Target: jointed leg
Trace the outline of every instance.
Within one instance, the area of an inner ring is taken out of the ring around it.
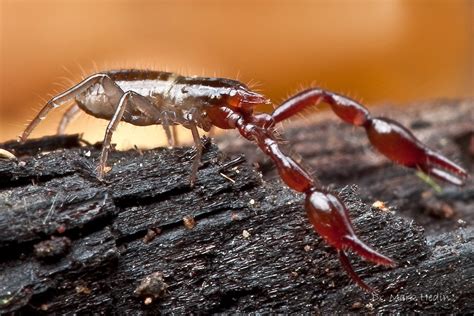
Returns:
[[[171,140],[173,148],[175,146],[179,146],[178,130],[176,125],[172,125],[171,128],[171,136],[172,140]]]
[[[98,177],[100,178],[104,177],[106,164],[110,147],[111,139],[114,132],[120,121],[123,120],[130,123],[138,123],[146,125],[149,125],[157,120],[160,114],[160,113],[156,106],[145,97],[133,91],[128,91],[124,93],[119,101],[114,113],[106,129],[98,170]]]
[[[166,111],[160,113],[160,118],[161,124],[165,132],[168,141],[168,145],[172,147],[176,146],[177,144],[177,140],[176,127],[174,124],[176,120],[176,114],[172,112]]]
[[[103,142],[101,154],[99,163],[98,168],[98,178],[102,179],[105,173],[106,163],[110,149],[111,138],[119,123],[122,119],[125,111],[128,105],[132,98],[135,93],[131,91],[127,91],[121,98],[118,104],[115,112],[107,127]]]
[[[23,142],[27,139],[30,134],[39,123],[46,118],[47,114],[54,108],[56,108],[69,101],[73,99],[78,95],[82,93],[91,87],[95,84],[100,82],[105,79],[111,80],[107,75],[103,74],[96,74],[87,78],[78,84],[62,93],[49,100],[45,106],[41,110],[37,115],[29,124],[20,137],[20,141]]]
[[[199,134],[198,130],[196,125],[192,124],[190,127],[195,145],[196,151],[196,156],[194,157],[191,174],[190,179],[190,186],[193,187],[195,183],[198,169],[201,163],[201,162],[203,147]]]
[[[412,168],[418,168],[430,175],[456,185],[462,185],[467,177],[467,172],[462,168],[450,160],[428,148],[422,143],[406,128],[397,122],[383,117],[372,117],[367,109],[360,104],[346,97],[327,91],[319,89],[308,89],[297,94],[286,101],[271,114],[272,123],[278,123],[296,114],[309,106],[318,104],[320,102],[325,102],[329,104],[334,112],[344,121],[355,126],[363,126],[367,133],[369,139],[373,146],[380,152],[393,161],[404,166]]]
[[[65,131],[70,122],[76,117],[80,110],[79,106],[77,104],[73,104],[63,115],[57,129],[57,134],[60,135],[64,134]]]
[[[175,127],[174,125],[170,125],[167,123],[163,123],[162,126],[164,130],[168,141],[168,145],[171,147],[172,147],[176,146],[175,133]]]

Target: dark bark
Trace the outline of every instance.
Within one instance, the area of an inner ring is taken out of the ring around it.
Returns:
[[[398,267],[391,269],[377,267],[350,256],[356,270],[367,282],[380,290],[378,296],[369,295],[353,285],[340,266],[333,250],[315,235],[305,217],[301,195],[292,192],[275,179],[267,161],[255,153],[255,148],[234,138],[228,147],[232,135],[220,140],[228,157],[240,150],[248,152],[247,157],[260,163],[265,179],[247,162],[232,162],[212,145],[207,146],[195,189],[188,186],[193,150],[188,148],[165,149],[159,148],[141,153],[133,150],[113,153],[109,162],[115,164],[104,182],[97,181],[94,172],[99,150],[92,146],[81,147],[75,136],[46,138],[14,148],[5,144],[0,146],[19,155],[30,154],[36,146],[56,150],[16,160],[0,160],[0,312],[56,312],[175,313],[252,312],[408,312],[473,312],[474,278],[474,232],[473,225],[474,185],[472,180],[462,189],[448,187],[438,194],[407,170],[390,164],[370,151],[363,135],[333,120],[314,125],[304,125],[285,131],[293,149],[300,153],[325,184],[334,184],[349,207],[357,231],[361,238],[398,262]],[[433,147],[443,143],[443,152],[461,161],[473,173],[473,102],[451,102],[437,106],[431,104],[422,113],[395,114]],[[391,209],[386,212],[370,206],[375,200],[384,200]],[[191,221],[182,222],[185,216],[194,216],[195,227]],[[427,234],[411,218],[425,225]]]

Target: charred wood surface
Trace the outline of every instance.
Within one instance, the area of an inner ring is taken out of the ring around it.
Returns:
[[[306,219],[301,196],[284,187],[275,177],[268,161],[256,153],[256,149],[233,135],[224,136],[217,142],[225,149],[220,152],[214,144],[207,145],[196,186],[189,188],[189,176],[194,152],[191,148],[157,149],[140,152],[134,150],[112,153],[109,164],[114,166],[103,182],[96,179],[95,172],[99,149],[93,146],[82,146],[78,136],[45,137],[22,145],[11,142],[0,146],[17,155],[18,160],[0,160],[0,313],[27,313],[111,312],[125,314],[248,312],[308,312],[317,313],[354,312],[472,312],[474,291],[474,186],[472,177],[464,188],[445,187],[439,194],[407,169],[395,166],[371,151],[363,134],[333,119],[285,129],[285,138],[291,141],[290,149],[298,152],[321,180],[340,194],[350,209],[355,227],[362,239],[398,262],[398,267],[391,269],[377,267],[350,256],[356,270],[368,283],[380,290],[377,295],[367,294],[351,283],[343,271],[334,252],[313,231]],[[406,113],[391,111],[390,116],[411,127],[420,138],[468,168],[473,175],[474,131],[474,103],[470,101],[440,101]],[[233,158],[244,151],[249,161],[255,164]],[[373,207],[373,202],[381,200],[388,209]]]

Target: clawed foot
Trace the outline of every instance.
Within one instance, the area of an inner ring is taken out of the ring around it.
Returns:
[[[464,185],[467,180],[468,176],[468,172],[458,165],[441,155],[437,153],[427,149],[426,153],[426,157],[423,162],[418,164],[418,167],[425,173],[431,176],[441,180],[455,185],[460,186]]]

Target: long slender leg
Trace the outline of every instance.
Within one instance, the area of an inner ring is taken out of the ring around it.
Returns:
[[[123,116],[129,102],[135,93],[131,91],[128,91],[122,96],[118,104],[114,114],[107,127],[103,142],[102,150],[98,167],[98,178],[102,179],[105,173],[106,163],[110,149],[110,145],[112,136]]]
[[[190,186],[193,187],[195,183],[198,169],[200,165],[202,156],[203,147],[199,134],[198,130],[196,125],[192,124],[190,127],[195,145],[196,151],[196,156],[194,157],[191,174],[190,179]]]
[[[171,128],[172,146],[179,146],[178,129],[176,125],[172,125]]]
[[[407,167],[420,169],[426,173],[447,182],[457,185],[463,185],[468,176],[467,172],[463,168],[441,155],[428,148],[421,142],[406,128],[396,121],[387,118],[379,117],[372,117],[367,109],[360,104],[346,97],[327,91],[313,88],[301,92],[287,100],[271,114],[272,124],[280,122],[296,114],[309,106],[317,104],[322,101],[329,104],[338,117],[350,124],[364,127],[371,143],[377,150],[393,161]]]
[[[176,145],[174,135],[174,126],[169,126],[171,125],[167,122],[163,122],[162,125],[163,128],[165,132],[167,138],[168,144],[170,147],[174,147]]]
[[[80,110],[79,106],[77,104],[73,104],[63,115],[60,122],[58,126],[57,133],[58,135],[62,135],[64,134],[67,127],[72,120],[79,114]]]
[[[118,103],[113,116],[106,129],[98,169],[98,178],[103,178],[107,160],[110,149],[111,138],[118,125],[121,120],[131,123],[149,125],[157,119],[159,112],[150,101],[138,93],[132,91],[128,91],[122,95],[122,96]]]
[[[20,141],[23,142],[27,139],[30,134],[39,123],[46,118],[47,114],[54,108],[56,108],[67,102],[71,100],[81,93],[85,91],[95,84],[100,82],[105,79],[112,80],[105,74],[95,74],[85,79],[81,82],[71,88],[49,100],[46,104],[36,116],[29,124],[24,131],[20,137]]]
[[[173,147],[177,145],[177,138],[176,127],[174,123],[176,119],[176,114],[172,112],[166,111],[165,111],[161,113],[161,123],[166,135],[168,142],[169,146]]]

